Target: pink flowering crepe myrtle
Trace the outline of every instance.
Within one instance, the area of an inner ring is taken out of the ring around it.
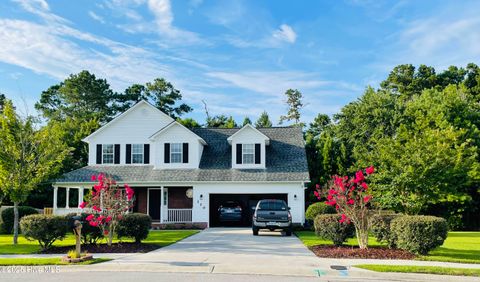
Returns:
[[[335,207],[337,211],[341,216],[340,223],[352,223],[355,227],[359,248],[364,249],[368,247],[368,232],[369,228],[368,209],[369,204],[372,200],[372,196],[369,192],[369,188],[367,183],[365,174],[369,176],[374,173],[375,169],[372,165],[364,170],[360,170],[355,173],[355,177],[341,176],[336,175],[332,176],[332,180],[328,184],[328,191],[325,204]],[[314,194],[320,201],[322,199],[321,188],[317,183]]]
[[[129,185],[125,184],[123,189],[117,185],[116,181],[111,177],[106,176],[102,174],[90,176],[92,181],[97,181],[92,190],[90,200],[87,202],[83,202],[78,206],[81,208],[89,211],[90,213],[85,219],[89,225],[100,228],[103,234],[108,237],[108,245],[111,245],[113,240],[113,235],[118,224],[118,223],[133,205],[134,197],[134,190]]]

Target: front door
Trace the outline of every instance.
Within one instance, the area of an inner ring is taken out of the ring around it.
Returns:
[[[161,203],[161,190],[159,189],[149,189],[148,202],[148,213],[154,222],[155,221],[160,221],[161,207],[160,209]]]

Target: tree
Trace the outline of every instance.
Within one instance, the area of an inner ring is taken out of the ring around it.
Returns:
[[[123,94],[116,94],[117,109],[122,112],[141,100],[146,100],[152,103],[160,110],[171,116],[172,118],[176,118],[193,110],[187,104],[179,102],[182,100],[182,96],[179,90],[174,87],[171,83],[162,78],[156,78],[153,82],[149,82],[144,85],[134,84],[126,89]]]
[[[368,209],[372,196],[368,190],[368,187],[363,170],[359,170],[355,173],[355,177],[342,176],[334,175],[332,181],[329,182],[328,187],[328,192],[326,204],[335,207],[336,209],[341,215],[340,223],[348,223],[352,222],[355,227],[356,235],[360,249],[366,249],[368,246],[368,236],[370,225]],[[372,166],[365,169],[367,176],[374,173],[374,167]],[[315,195],[320,201],[321,197],[320,191],[314,191]]]
[[[44,127],[40,129],[35,129],[35,119],[31,117],[22,118],[16,114],[11,102],[7,100],[3,113],[0,114],[0,149],[0,187],[8,198],[14,203],[14,230],[13,243],[17,245],[19,219],[18,206],[27,199],[28,195],[40,183],[56,173],[60,168],[62,162],[71,149],[61,140],[61,131],[60,127],[53,125]]]
[[[255,124],[255,127],[260,128],[265,128],[272,127],[272,122],[270,121],[268,113],[265,111],[263,111],[259,117]]]
[[[222,126],[220,127],[225,128],[237,128],[238,126],[232,116],[230,116],[227,120],[225,124]]]
[[[129,210],[133,205],[134,190],[130,188],[127,184],[124,185],[125,191],[118,186],[116,182],[112,177],[100,174],[98,175],[92,175],[92,181],[98,181],[97,184],[93,187],[91,196],[88,202],[82,202],[79,206],[83,209],[85,208],[92,213],[86,217],[86,220],[90,226],[97,227],[101,229],[103,235],[108,237],[108,245],[112,246],[113,237],[119,222],[122,218]]]
[[[188,128],[196,128],[200,127],[200,124],[195,120],[191,118],[187,118],[183,119],[179,118],[176,120],[183,125]]]
[[[0,113],[2,112],[6,101],[6,98],[4,94],[0,93]]]
[[[206,124],[207,127],[221,127],[225,128],[227,123],[228,119],[225,115],[217,115],[213,117],[207,117]]]
[[[242,126],[244,126],[248,124],[250,124],[251,126],[252,122],[249,117],[245,117],[243,121]]]
[[[80,122],[95,119],[102,123],[111,120],[116,113],[115,107],[113,107],[115,96],[108,83],[105,79],[97,79],[94,74],[84,70],[77,74],[72,74],[64,81],[49,88],[41,93],[40,101],[35,104],[35,108],[41,112],[43,116],[49,120],[65,121],[68,117]]]
[[[303,128],[304,124],[300,122],[301,114],[300,112],[304,105],[302,101],[303,97],[302,93],[297,90],[289,89],[284,93],[287,97],[287,101],[286,102],[288,106],[288,108],[287,115],[283,116],[280,117],[280,124],[281,124],[285,121],[294,121],[293,126],[299,126]]]

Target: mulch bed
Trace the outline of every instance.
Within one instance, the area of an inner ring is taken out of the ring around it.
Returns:
[[[82,245],[82,252],[93,253],[144,253],[152,251],[161,247],[158,245],[153,244],[135,243],[125,242],[123,243],[113,243],[111,247],[106,244],[102,244],[94,245],[96,244],[88,245]],[[74,248],[74,246],[65,246],[63,247],[53,247],[47,250],[41,252],[41,253],[48,254],[66,253]]]
[[[318,257],[331,258],[371,259],[414,259],[416,256],[410,252],[398,249],[391,249],[380,247],[370,247],[367,249],[361,249],[357,247],[345,246],[338,247],[329,245],[318,245],[310,248]]]

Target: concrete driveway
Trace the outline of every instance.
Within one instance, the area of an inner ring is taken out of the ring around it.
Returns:
[[[149,253],[130,256],[113,261],[108,264],[122,264],[129,265],[136,264],[140,269],[147,270],[151,268],[174,272],[180,271],[187,272],[265,274],[314,276],[314,270],[320,266],[318,258],[304,246],[296,236],[287,237],[278,232],[260,232],[259,236],[253,236],[250,228],[210,228],[172,245]]]

